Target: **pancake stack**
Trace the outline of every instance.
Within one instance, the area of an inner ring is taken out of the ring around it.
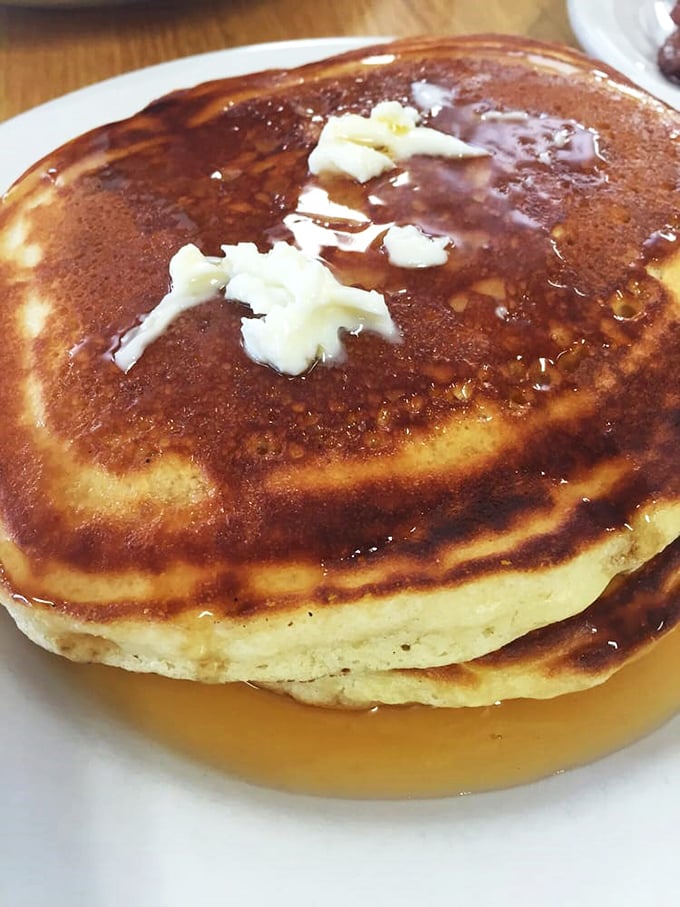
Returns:
[[[164,97],[131,119],[89,132],[34,165],[6,194],[0,210],[0,313],[5,337],[0,430],[0,597],[21,630],[38,644],[68,658],[213,683],[248,681],[321,705],[360,707],[382,702],[464,707],[516,696],[546,698],[600,683],[674,627],[680,614],[680,477],[680,303],[679,299],[680,117],[611,70],[568,49],[503,36],[398,41],[301,67],[214,82]],[[241,344],[240,321],[251,313],[221,294],[180,314],[126,373],[113,361],[120,341],[167,294],[169,260],[188,242],[210,257],[241,241],[265,251],[284,241],[326,264],[341,284],[381,292],[400,334],[397,343],[363,330],[343,337],[345,357],[291,377],[250,359]],[[413,107],[424,125],[484,149],[484,155],[462,159],[416,154],[363,183],[340,173],[310,173],[309,159],[330,116],[367,115],[384,100]],[[391,225],[407,225],[448,241],[445,264],[405,268],[391,263],[380,238]]]

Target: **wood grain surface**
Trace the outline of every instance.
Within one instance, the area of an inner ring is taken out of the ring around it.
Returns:
[[[14,5],[0,6],[0,121],[49,99],[94,82],[131,70],[182,56],[258,42],[320,36],[448,34],[491,31],[522,34],[545,40],[576,43],[567,20],[564,0],[348,0],[337,3],[320,0],[193,0],[123,4],[67,6],[57,0],[44,0],[44,7],[29,7],[16,0]]]

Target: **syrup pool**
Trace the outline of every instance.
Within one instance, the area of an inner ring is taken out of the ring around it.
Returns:
[[[534,781],[598,759],[650,733],[680,710],[680,631],[674,630],[654,646],[652,650],[600,687],[546,701],[512,700],[489,708],[435,709],[424,707],[383,707],[368,711],[335,711],[304,706],[289,699],[242,684],[214,686],[171,680],[153,675],[137,675],[98,665],[60,664],[70,681],[103,709],[151,739],[204,764],[256,784],[314,795],[362,798],[427,798],[498,789]]]

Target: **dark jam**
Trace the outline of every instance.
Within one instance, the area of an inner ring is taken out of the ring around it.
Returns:
[[[677,27],[666,39],[659,49],[657,59],[660,71],[670,81],[676,84],[680,85],[680,28]],[[670,13],[670,18],[676,26],[680,26],[680,3],[675,3]]]

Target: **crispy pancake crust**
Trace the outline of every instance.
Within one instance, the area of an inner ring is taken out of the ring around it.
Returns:
[[[567,619],[592,604],[617,574],[639,568],[680,535],[677,471],[680,346],[677,233],[680,117],[612,71],[570,50],[503,36],[398,41],[293,70],[214,82],[167,96],[127,121],[92,131],[37,163],[6,195],[0,213],[0,314],[5,331],[4,380],[0,389],[0,552],[2,599],[23,630],[40,644],[68,656],[203,680],[300,681],[338,673],[438,666],[477,659],[538,628]],[[398,347],[368,334],[347,338],[347,361],[291,379],[248,360],[239,343],[239,308],[217,299],[182,315],[125,376],[111,362],[118,338],[163,297],[170,256],[187,241],[214,255],[221,244],[253,240],[263,251],[279,238],[307,243],[310,230],[325,237],[318,251],[341,281],[382,291],[404,339]],[[311,177],[306,161],[329,114],[367,111],[386,98],[417,105],[424,123],[490,149],[489,158],[461,161],[417,157],[363,186],[339,177]],[[361,254],[351,249],[366,224],[410,223],[452,238],[453,250],[445,267],[413,271],[392,267],[376,241]]]

